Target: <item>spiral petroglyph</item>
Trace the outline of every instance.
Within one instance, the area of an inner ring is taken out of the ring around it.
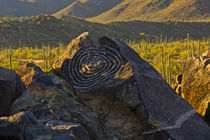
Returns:
[[[92,88],[96,85],[100,84],[104,81],[108,80],[110,78],[114,77],[121,67],[123,63],[123,62],[122,58],[120,54],[115,48],[107,47],[86,47],[88,48],[83,48],[79,49],[72,59],[70,61],[67,66],[68,70],[68,75],[73,84],[74,87],[81,90],[87,90]]]

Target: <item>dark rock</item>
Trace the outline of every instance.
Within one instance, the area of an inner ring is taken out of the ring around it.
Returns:
[[[136,52],[124,44],[117,40],[116,41],[117,45],[120,46],[120,51],[123,56],[130,61],[135,78],[140,89],[141,98],[147,110],[152,124],[157,127],[161,126],[163,130],[167,131],[173,139],[210,139],[210,132],[209,134],[210,129],[205,123],[202,119],[195,111],[188,102],[176,94],[173,89],[172,89],[155,69],[146,62],[139,57]]]
[[[210,130],[201,117],[198,116],[195,111],[187,101],[177,95],[156,70],[146,62],[140,58],[136,52],[118,40],[114,40],[104,37],[99,38],[88,33],[85,33],[80,36],[71,42],[64,54],[56,62],[54,66],[62,74],[74,89],[78,100],[96,113],[100,118],[106,138],[110,139],[119,138],[119,139],[128,138],[143,139],[138,135],[143,133],[143,129],[151,124],[156,129],[160,128],[168,132],[170,136],[176,139],[203,139],[210,136],[207,132]],[[155,130],[151,132],[156,132]]]
[[[46,73],[41,76],[33,80],[32,82],[20,98],[16,100],[12,107],[11,108],[11,113],[14,114],[18,112],[27,110],[33,112],[34,115],[40,120],[59,120],[69,122],[75,122],[80,123],[86,127],[92,138],[93,137],[98,137],[100,140],[103,136],[103,134],[100,126],[99,125],[99,121],[96,114],[88,108],[81,104],[77,101],[73,99],[73,92],[71,88],[68,84],[63,78],[58,76],[53,73]]]
[[[32,125],[28,126],[25,130],[25,138],[30,140],[31,139],[39,139],[37,138],[44,139],[49,139],[58,140],[62,139],[73,140],[90,140],[89,134],[83,126],[77,123],[67,123],[67,122],[51,120],[52,121],[43,121],[42,120],[41,125]]]
[[[90,139],[95,139],[102,140],[106,139],[110,140],[123,139],[128,140],[159,139],[163,140],[174,139],[210,139],[210,129],[203,119],[196,112],[187,101],[176,94],[174,90],[170,87],[156,70],[146,62],[140,58],[136,52],[118,40],[114,40],[107,37],[97,37],[89,33],[84,33],[70,43],[66,50],[55,63],[51,72],[43,74],[37,78],[33,79],[30,85],[21,97],[17,99],[11,108],[11,113],[14,114],[23,110],[32,112],[37,119],[49,121],[53,120],[77,123],[81,124],[88,132]],[[33,131],[34,136],[39,135],[52,134],[50,130],[40,127],[36,125],[28,131]],[[73,136],[81,135],[85,135],[78,129]],[[67,138],[62,133],[57,137]]]
[[[22,94],[25,88],[25,87],[22,81],[18,76],[15,71],[14,71],[0,67],[0,116],[4,116],[9,114],[9,109],[12,104],[15,100],[16,99]]]
[[[150,124],[142,124],[140,120],[132,111],[132,108],[140,116],[142,120],[146,120],[146,116],[147,114],[139,97],[139,89],[135,82],[135,80],[130,63],[124,57],[120,55],[120,49],[113,40],[106,37],[98,38],[100,39],[86,33],[76,39],[68,46],[67,50],[61,58],[57,62],[63,62],[61,68],[61,72],[74,89],[76,95],[76,99],[96,113],[100,120],[101,125],[106,139],[143,139],[143,137],[139,134],[143,131],[143,127]],[[96,40],[92,39],[95,38]]]
[[[30,83],[31,83],[33,79],[41,75],[42,73],[43,75],[43,72],[40,67],[37,66],[33,63],[28,63],[22,67],[20,67],[17,71],[18,74],[21,78],[26,86],[27,87],[28,87]]]
[[[87,139],[85,140],[90,140],[90,138],[87,131],[86,131],[84,127],[77,123],[67,123],[67,122],[51,120],[52,121],[43,120],[39,120],[39,122],[31,112],[21,112],[14,115],[13,116],[0,118],[0,136],[3,138],[12,137],[18,139],[16,138],[23,139],[29,139],[27,140],[35,139],[58,140],[62,139],[75,140],[82,140]]]
[[[28,112],[21,112],[19,113],[18,113],[12,116],[6,117],[4,117],[0,118],[0,135],[5,136],[12,136],[20,138],[23,138],[26,127],[31,124],[38,124],[38,122],[35,117],[34,117],[32,113]]]

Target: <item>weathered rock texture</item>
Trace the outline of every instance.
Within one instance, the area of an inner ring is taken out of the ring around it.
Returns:
[[[104,106],[106,101],[100,101],[104,98],[109,100],[110,103],[113,98],[113,103],[117,103],[118,100],[122,102],[124,106],[133,109],[141,110],[148,113],[140,113],[143,118],[148,115],[148,119],[151,124],[159,128],[160,127],[168,132],[174,139],[189,139],[203,138],[210,137],[210,135],[206,132],[210,130],[208,127],[190,105],[190,104],[176,94],[164,80],[158,72],[146,62],[139,57],[134,51],[123,43],[117,40],[112,40],[106,37],[98,38],[87,33],[85,33],[71,42],[63,56],[60,57],[57,62],[58,66],[61,66],[61,72],[66,78],[69,83],[73,86],[80,101],[81,102],[93,110],[99,115],[102,114],[99,118],[105,115],[101,111],[103,107],[97,110],[100,106],[101,102]],[[120,109],[116,109],[118,110],[117,114],[120,114]],[[135,89],[135,85],[138,88],[134,91],[130,91]],[[141,121],[137,126],[142,126]],[[132,135],[136,135],[135,130],[134,130]],[[131,111],[137,116],[138,113]],[[138,133],[143,130],[137,129]],[[110,69],[113,69],[112,73],[109,72]],[[134,128],[135,128],[135,125],[129,125]],[[106,127],[104,127],[104,132],[106,132]],[[112,105],[114,109],[116,105]],[[107,126],[105,122],[103,126]],[[123,90],[124,88],[128,90]],[[124,128],[120,125],[121,128]],[[138,123],[134,121],[134,123]],[[199,131],[197,127],[199,127]],[[119,136],[125,135],[123,134]]]
[[[17,99],[11,108],[11,113],[15,114],[22,111],[31,112],[35,116],[37,120],[43,120],[47,121],[56,120],[68,122],[78,123],[86,129],[90,139],[107,140],[138,140],[153,139],[168,140],[169,138],[181,140],[182,139],[210,139],[210,129],[200,116],[195,111],[188,102],[176,94],[172,88],[168,85],[157,71],[146,62],[140,58],[136,52],[118,40],[113,40],[107,37],[97,37],[89,33],[85,33],[80,36],[71,42],[64,54],[57,60],[52,71],[48,73],[44,73],[33,79],[31,83],[21,97]],[[35,130],[32,135],[36,136]]]
[[[95,112],[91,111],[91,110],[74,99],[74,95],[73,91],[69,85],[63,78],[58,76],[51,72],[49,73],[45,73],[38,77],[33,80],[32,82],[21,97],[15,101],[15,102],[11,108],[11,113],[13,114],[17,113],[21,111],[26,111],[26,110],[31,112],[36,116],[38,120],[58,120],[68,122],[76,122],[80,123],[86,127],[88,128],[90,134],[94,134],[94,137],[102,138],[103,134],[100,127],[99,126],[99,121],[97,116]]]
[[[14,71],[0,67],[0,116],[8,115],[10,106],[11,106],[15,99],[19,97],[22,93],[25,88],[25,87],[22,81],[18,76],[15,71]]]
[[[190,102],[190,103],[197,112],[203,116],[204,116],[207,108],[210,101],[210,57],[206,56],[200,56],[202,57],[197,57],[189,59],[184,65],[183,67],[183,71],[182,90],[182,96]]]
[[[0,135],[5,137],[1,137],[6,139],[9,136],[13,136],[13,138],[16,138],[30,140],[38,139],[43,140],[59,140],[63,139],[70,140],[77,140],[75,139],[82,140],[90,140],[90,138],[87,131],[86,131],[84,127],[77,123],[69,123],[61,121],[57,121],[53,120],[49,121],[44,120],[38,121],[35,117],[31,112],[22,112],[18,113],[13,115],[14,116],[0,118]]]
[[[35,78],[41,74],[43,73],[43,72],[40,67],[39,67],[32,63],[29,63],[25,65],[24,66],[19,68],[17,71],[18,74],[23,81],[26,87],[28,87],[31,82],[32,82],[33,78]]]

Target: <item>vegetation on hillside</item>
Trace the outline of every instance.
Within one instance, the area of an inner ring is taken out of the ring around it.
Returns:
[[[162,33],[163,38],[184,39],[189,33],[192,39],[196,39],[209,38],[210,23],[206,22],[198,23],[194,22],[190,23],[186,22],[167,22],[163,23],[155,22],[142,22],[138,21],[126,22],[118,22],[107,24],[92,23],[84,20],[72,17],[66,17],[62,19],[56,19],[55,17],[46,15],[40,15],[36,16],[21,18],[7,18],[9,17],[0,18],[0,46],[8,46],[18,47],[23,45],[30,46],[36,46],[40,47],[43,45],[57,46],[61,42],[68,44],[70,40],[74,38],[84,32],[92,32],[97,35],[105,35],[110,37],[117,38],[124,40],[127,39],[135,41],[142,39],[155,39],[159,38]],[[139,35],[144,32],[144,35]]]
[[[96,23],[92,23],[82,20],[76,18],[60,19],[56,19],[55,17],[46,15],[38,15],[40,16],[36,16],[21,18],[7,18],[9,17],[0,18],[0,38],[1,38],[0,42],[0,46],[10,46],[8,45],[17,46],[21,46],[22,44],[30,46],[33,46],[38,45],[39,47],[43,45],[43,44],[48,45],[55,46],[59,44],[59,42],[64,42],[66,45],[71,40],[82,33],[88,31],[95,33],[97,35],[107,35],[113,37],[117,37],[124,36],[125,39],[127,37],[132,38],[138,38],[138,36],[132,35],[134,33],[126,33],[122,31],[115,31],[115,29],[108,25],[105,25]]]
[[[175,21],[210,21],[210,0],[0,0],[0,17],[19,17],[32,16],[40,14],[52,14],[57,17],[70,16],[85,18],[91,18],[87,20],[104,23],[116,21],[128,21],[132,20],[151,21],[166,21],[170,20]]]
[[[109,10],[124,0],[76,0],[76,1],[65,8],[59,11],[54,14],[53,15],[57,17],[68,16],[73,16],[85,18],[92,17],[94,17],[101,14],[102,13],[108,10]]]
[[[157,70],[158,70],[165,79],[169,84],[174,85],[175,83],[176,75],[180,73],[183,73],[183,65],[186,61],[188,59],[192,57],[194,57],[201,56],[203,52],[207,51],[210,47],[210,37],[209,39],[201,40],[191,40],[189,36],[189,35],[187,36],[185,40],[181,41],[164,40],[160,39],[158,42],[158,40],[148,41],[142,41],[138,43],[132,42],[128,42],[129,46],[131,46],[143,59],[147,61]]]
[[[95,17],[88,19],[91,21],[99,22],[104,23],[116,21],[128,21],[132,20],[151,21],[165,21],[169,20],[176,21],[210,21],[210,1],[208,0],[124,0],[124,1],[116,6],[110,10],[103,13]]]
[[[192,40],[188,37],[184,41],[162,40],[164,39],[150,41],[146,40],[142,40],[139,42],[134,42],[127,40],[124,41],[135,50],[140,56],[151,64],[155,68],[159,71],[169,84],[173,85],[175,81],[174,82],[175,77],[178,73],[182,72],[182,65],[188,58],[196,56],[200,56],[203,52],[210,48],[210,39],[202,40],[203,41],[196,40]],[[44,46],[44,44],[41,48],[35,47],[23,46],[19,48],[14,49],[7,47],[0,49],[0,66],[12,69],[17,69],[28,62],[33,62],[39,66],[46,71],[50,70],[52,65],[57,58],[64,52],[66,46],[61,43],[56,47],[48,46]]]

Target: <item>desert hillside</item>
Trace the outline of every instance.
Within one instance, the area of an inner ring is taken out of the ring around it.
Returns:
[[[127,21],[133,20],[154,21],[165,21],[169,20],[184,21],[210,21],[210,0],[148,0],[88,0],[0,0],[0,17],[8,16],[12,17],[31,16],[41,14],[51,14],[59,18],[65,16],[72,16],[82,18],[88,18],[89,21],[100,22]]]
[[[159,40],[161,33],[163,38],[176,39],[185,39],[188,33],[192,39],[201,39],[209,37],[210,23],[206,22],[198,23],[200,22],[162,22],[164,23],[156,22],[130,21],[131,22],[116,22],[108,24],[102,24],[89,22],[82,19],[75,18],[71,17],[67,17],[62,19],[58,19],[52,16],[44,15],[40,15],[36,16],[21,18],[9,18],[5,17],[0,19],[0,39],[0,46],[13,46],[28,45],[30,46],[48,44],[56,47],[59,42],[68,43],[72,39],[82,33],[88,31],[90,31],[98,35],[107,35],[114,38],[118,38],[122,40],[127,40],[138,41],[141,39],[155,39]]]
[[[110,10],[96,17],[91,18],[90,21],[105,22],[115,21],[134,20],[159,21],[170,20],[185,20],[192,21],[205,20],[209,20],[210,18],[210,1],[208,0],[155,0],[124,0],[124,1],[116,6]]]
[[[53,15],[57,17],[68,16],[73,16],[85,18],[92,17],[99,15],[109,10],[124,0],[78,0],[76,1],[65,8],[59,11],[54,14]]]

